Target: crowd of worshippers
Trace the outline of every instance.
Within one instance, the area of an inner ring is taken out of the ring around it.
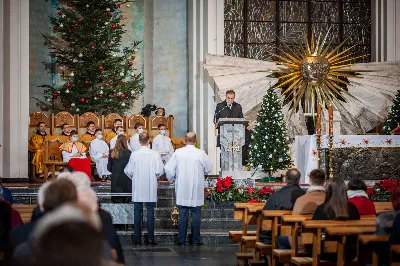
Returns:
[[[118,179],[118,174],[112,174],[111,168],[117,169],[121,167],[112,167],[114,161],[118,164],[130,157],[130,152],[138,151],[141,147],[139,140],[139,135],[145,132],[143,123],[138,122],[134,125],[135,133],[130,139],[122,124],[122,119],[115,119],[113,125],[113,129],[106,134],[100,129],[96,129],[93,121],[87,122],[87,131],[84,135],[79,136],[77,130],[72,130],[68,124],[62,124],[62,131],[61,135],[69,138],[59,147],[62,152],[62,158],[58,158],[67,163],[77,171],[85,172],[90,177],[92,177],[90,164],[92,160],[96,165],[96,177],[102,181],[110,180],[111,178]],[[29,145],[29,149],[33,154],[32,164],[35,166],[36,175],[43,176],[44,172],[44,150],[45,140],[48,136],[46,132],[46,126],[44,122],[39,122],[37,126],[37,131],[31,138]],[[171,140],[167,135],[166,125],[158,124],[159,133],[152,141],[152,149],[159,153],[163,162],[166,163],[172,155],[174,151]],[[90,143],[89,150],[83,142]],[[123,192],[119,190],[114,192]],[[123,138],[118,136],[126,136]]]
[[[375,205],[369,198],[367,194],[367,187],[364,181],[359,178],[352,178],[346,185],[343,179],[335,177],[326,181],[325,171],[317,168],[309,173],[309,186],[306,192],[299,185],[301,174],[297,169],[293,168],[288,170],[285,177],[286,185],[270,196],[264,207],[264,210],[292,210],[292,215],[301,215],[312,214],[312,220],[359,220],[361,215],[376,215]],[[376,219],[376,234],[391,234],[388,242],[386,259],[390,258],[389,255],[390,246],[394,244],[400,244],[400,186],[392,191],[391,199],[393,207],[393,211],[384,212],[379,214]],[[279,236],[277,244],[279,249],[291,249],[292,243],[291,237],[285,236]],[[260,241],[266,244],[272,244],[272,236],[271,231],[260,231]],[[346,261],[351,261],[357,257],[357,249],[346,249]],[[332,261],[336,261],[336,254],[322,252],[321,259]],[[301,245],[299,242],[299,247],[306,251],[311,251],[313,245]],[[325,250],[322,246],[320,250]]]

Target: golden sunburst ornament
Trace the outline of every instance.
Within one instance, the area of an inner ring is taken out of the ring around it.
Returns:
[[[267,52],[279,59],[274,63],[287,66],[287,68],[277,70],[279,82],[276,87],[282,89],[282,94],[290,101],[287,103],[292,109],[292,115],[303,98],[307,110],[309,103],[313,113],[317,104],[324,106],[335,105],[335,101],[344,101],[343,95],[346,94],[354,98],[356,98],[347,90],[347,86],[351,85],[347,78],[351,77],[358,78],[357,72],[364,72],[366,71],[349,69],[348,67],[352,65],[351,61],[368,55],[353,57],[350,52],[356,45],[352,46],[339,53],[339,49],[345,44],[346,40],[333,49],[330,49],[332,41],[328,41],[329,29],[322,41],[320,33],[316,42],[314,31],[312,32],[311,41],[309,42],[306,35],[304,37],[304,45],[298,42],[298,49],[292,49],[280,39],[286,50],[276,48],[284,54],[280,55],[267,51]]]

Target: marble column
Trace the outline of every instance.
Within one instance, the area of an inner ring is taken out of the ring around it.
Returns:
[[[1,37],[4,45],[2,50],[0,50],[0,61],[2,68],[2,73],[0,77],[0,89],[2,92],[2,97],[0,101],[2,108],[1,113],[0,148],[0,159],[1,163],[0,172],[2,178],[18,179],[28,177],[28,134],[29,112],[29,1],[23,0],[3,0],[1,10],[1,19],[3,26]]]
[[[207,73],[202,67],[206,53],[219,54],[223,55],[224,51],[224,1],[216,0],[188,0],[188,39],[189,83],[189,129],[197,133],[199,143],[201,148],[205,150],[214,164],[214,168],[211,174],[218,174],[219,170],[219,151],[216,147],[216,140],[213,119],[214,111],[216,103],[220,101],[216,95],[214,85]]]

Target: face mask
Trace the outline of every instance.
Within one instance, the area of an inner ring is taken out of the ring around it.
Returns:
[[[97,137],[96,135],[97,139],[101,140],[103,136],[101,135],[97,135]]]
[[[138,132],[138,134],[141,134],[145,131],[143,129],[139,129]]]
[[[78,137],[72,137],[72,142],[77,142],[78,141]]]
[[[166,134],[166,130],[161,130],[160,133],[161,135],[165,135]]]
[[[123,135],[124,133],[124,131],[120,131],[119,130],[118,135]]]

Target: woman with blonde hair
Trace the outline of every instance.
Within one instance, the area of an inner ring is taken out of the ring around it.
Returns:
[[[123,135],[119,135],[116,142],[115,146],[111,151],[108,163],[108,171],[112,172],[111,179],[111,193],[131,193],[132,187],[132,182],[129,178],[124,172],[124,170],[129,161],[131,153],[127,142],[127,138]],[[112,197],[112,202],[130,202],[132,198],[128,197]]]

